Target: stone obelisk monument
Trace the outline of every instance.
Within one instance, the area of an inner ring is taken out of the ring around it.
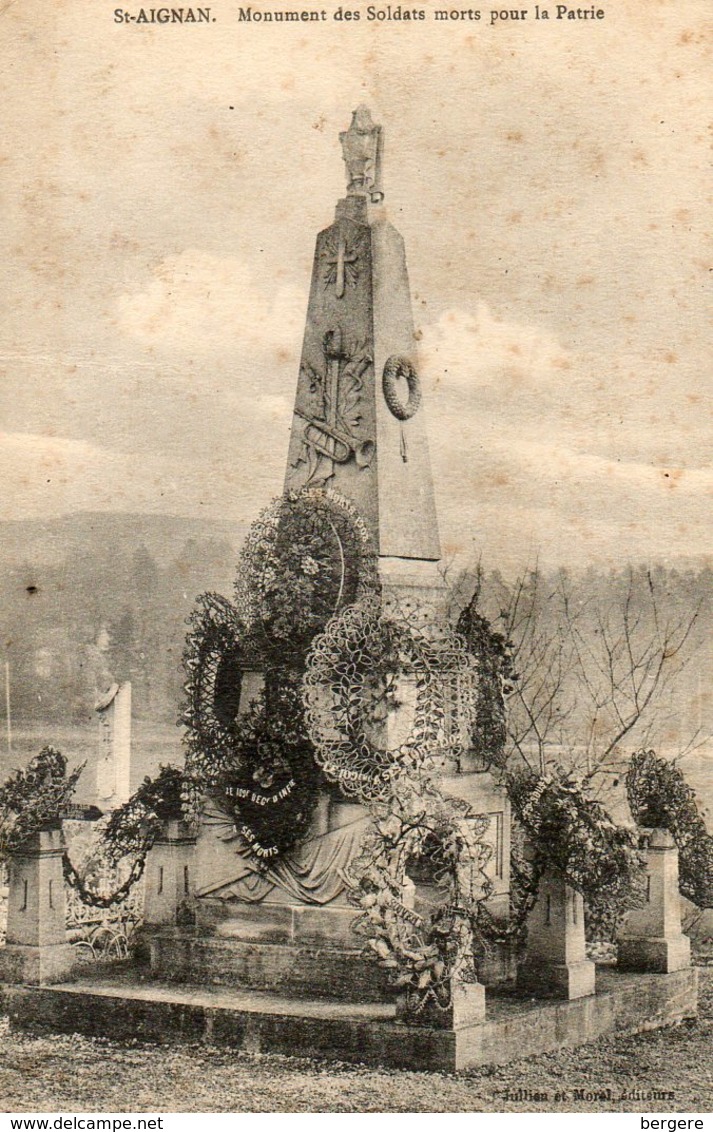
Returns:
[[[362,105],[354,112],[349,129],[340,135],[347,176],[347,195],[337,203],[334,223],[318,235],[299,376],[285,485],[288,490],[311,485],[333,488],[353,502],[368,527],[378,551],[381,580],[385,590],[432,590],[438,586],[439,537],[403,238],[383,214],[383,132]]]
[[[450,632],[441,600],[444,588],[438,569],[440,545],[403,239],[383,214],[383,131],[360,106],[340,138],[347,175],[346,196],[337,202],[335,222],[317,237],[284,490],[329,489],[352,504],[368,531],[377,554],[382,608],[396,607],[397,620],[444,640]],[[321,787],[309,835],[277,860],[258,864],[244,848],[233,814],[212,803],[204,812],[195,855],[194,883],[196,932],[178,941],[173,922],[166,934],[154,929],[151,942],[152,968],[159,973],[354,1000],[389,997],[386,972],[362,956],[362,942],[352,931],[357,913],[349,898],[345,875],[358,855],[372,820],[365,806],[330,783]],[[506,798],[464,750],[458,766],[447,764],[440,785],[446,793],[468,799],[475,813],[487,813],[491,820],[493,909],[506,912],[509,886],[509,814]],[[399,685],[400,704],[377,727],[385,726],[386,745],[393,750],[410,734],[417,681],[407,676]],[[165,886],[165,860],[157,858],[147,873],[149,885]],[[454,680],[444,717],[456,703],[459,689]],[[243,686],[239,711],[251,696]],[[407,730],[399,737],[403,714]]]

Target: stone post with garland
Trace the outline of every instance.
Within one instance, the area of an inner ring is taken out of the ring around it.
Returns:
[[[62,864],[65,851],[64,838],[60,826],[36,832],[26,839],[10,856],[8,866],[8,902],[6,944],[0,950],[0,983],[46,984],[60,981],[70,973],[74,962],[74,952],[66,937],[66,907],[63,868]]]
[[[175,925],[189,926],[194,920],[193,902],[196,836],[184,821],[170,820],[165,822],[163,831],[148,852],[145,868],[144,927]]]
[[[681,901],[679,886],[678,851],[673,837],[667,830],[655,829],[643,833],[643,844],[646,857],[646,889],[644,906],[628,912],[620,934],[618,945],[618,965],[621,970],[666,973],[685,969],[691,966],[690,940],[681,929]]]
[[[518,985],[542,997],[559,997],[571,1000],[595,994],[595,964],[586,957],[586,948],[584,918],[584,904],[582,896],[555,871],[551,870],[544,873],[540,880],[537,900],[527,920],[527,943],[525,956],[518,970]]]

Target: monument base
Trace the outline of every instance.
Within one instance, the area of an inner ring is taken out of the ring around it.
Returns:
[[[519,987],[541,996],[562,998],[572,1000],[595,994],[595,966],[593,962],[585,960],[567,964],[563,963],[548,963],[538,958],[537,962],[532,964],[525,963],[518,971],[517,981]]]
[[[76,953],[70,944],[55,944],[40,946],[6,944],[0,951],[0,983],[45,985],[65,979],[76,964]]]
[[[618,945],[618,964],[623,970],[656,973],[670,973],[690,967],[691,957],[691,946],[689,937],[682,934],[672,938],[621,938]]]
[[[501,1064],[592,1041],[606,1034],[647,1030],[695,1017],[697,1010],[697,970],[689,969],[665,975],[629,974],[600,968],[596,995],[566,1002],[536,1002],[503,990],[488,993],[486,1020],[454,1030],[409,1025],[396,1020],[396,1006],[388,1003],[350,1003],[290,998],[266,993],[200,986],[170,986],[140,982],[132,971],[125,983],[88,980],[51,987],[8,987],[0,992],[0,1007],[9,1015],[11,1028],[36,1032],[76,1033],[113,1040],[130,1039],[164,1043],[179,1040],[233,1048],[244,1052],[327,1059],[410,1070],[460,1071],[487,1064]]]
[[[387,972],[363,956],[359,948],[349,947],[326,946],[305,941],[291,943],[207,935],[192,931],[165,928],[142,933],[142,944],[148,943],[152,976],[169,981],[229,987],[307,997],[328,997],[349,1002],[378,1002],[393,999],[394,993],[388,986]]]
[[[225,939],[260,942],[335,946],[353,950],[363,944],[351,929],[358,915],[354,907],[335,901],[327,906],[270,902],[252,905],[202,898],[195,902],[196,932]]]

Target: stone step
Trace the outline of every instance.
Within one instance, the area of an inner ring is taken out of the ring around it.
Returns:
[[[284,995],[333,999],[350,1003],[391,1001],[394,997],[386,972],[356,949],[258,941],[218,935],[205,935],[198,930],[154,929],[143,937],[148,944],[151,972],[154,977],[175,982],[201,983],[280,993]]]
[[[697,1007],[696,969],[661,975],[633,975],[598,971],[597,995],[566,1002],[538,1002],[504,990],[488,997],[486,1021],[451,1031],[396,1022],[394,1006],[383,1003],[343,1003],[332,999],[292,998],[270,993],[223,988],[136,983],[129,978],[123,984],[88,980],[48,987],[0,987],[0,1008],[9,1016],[11,1028],[40,1032],[78,1033],[92,1037],[160,1042],[181,1040],[230,1047],[249,1053],[275,1053],[306,1058],[321,1058],[410,1070],[458,1071],[485,1064],[500,1064],[592,1040],[609,1033],[644,1030],[693,1017]]]

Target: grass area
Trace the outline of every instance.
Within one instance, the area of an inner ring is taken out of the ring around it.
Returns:
[[[142,1045],[64,1036],[34,1037],[10,1032],[5,1021],[0,1032],[3,1053],[0,1068],[0,1109],[13,1112],[46,1111],[75,1112],[498,1112],[521,1111],[709,1112],[713,1095],[713,1066],[709,1057],[713,1035],[713,969],[701,969],[701,1012],[698,1020],[638,1035],[617,1035],[581,1047],[460,1075],[375,1070],[364,1067],[273,1056],[257,1056],[193,1045]],[[674,1092],[673,1099],[656,1099],[645,1096],[649,1091]],[[638,1090],[644,1099],[621,1097]],[[594,1096],[577,1098],[575,1089]]]

